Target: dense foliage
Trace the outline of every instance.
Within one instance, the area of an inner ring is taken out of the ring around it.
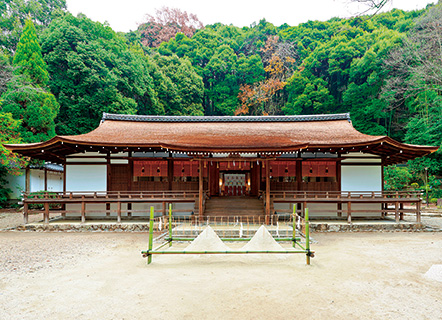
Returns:
[[[98,125],[103,112],[142,114],[190,115],[305,114],[350,112],[354,126],[363,133],[389,136],[402,142],[440,146],[442,142],[442,67],[441,63],[442,5],[430,6],[424,10],[406,12],[399,10],[347,19],[334,18],[327,21],[311,21],[295,26],[284,24],[278,27],[264,20],[242,28],[218,23],[203,27],[196,16],[174,9],[164,8],[147,17],[137,30],[126,33],[116,33],[109,26],[94,22],[82,14],[75,17],[66,11],[64,0],[9,0],[0,6],[0,23],[2,30],[0,43],[0,92],[3,103],[1,114],[10,114],[14,120],[20,121],[19,129],[21,141],[30,142],[43,140],[55,134],[78,134],[90,131]],[[425,172],[436,182],[442,174],[442,155],[440,150],[430,156],[410,162],[406,168],[386,168],[387,187],[408,189],[411,184],[428,185],[424,180]],[[24,20],[29,16],[34,21],[39,40],[30,24]]]

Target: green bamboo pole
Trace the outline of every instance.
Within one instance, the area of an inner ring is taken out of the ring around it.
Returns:
[[[150,211],[149,231],[149,240],[147,256],[148,258],[148,263],[149,265],[152,261],[152,255],[151,253],[153,245],[153,235],[154,217],[154,208],[155,207],[151,206]]]
[[[286,250],[270,251],[262,250],[240,251],[172,251],[166,250],[168,251],[153,251],[149,253],[145,251],[142,252],[142,254],[197,254],[284,254],[301,253],[305,253],[305,250]]]
[[[294,204],[293,207],[293,226],[292,224],[293,232],[293,248],[297,247],[296,246],[296,236],[295,238],[296,234],[296,204]]]
[[[220,240],[224,241],[231,242],[240,241],[238,242],[245,241],[249,241],[253,238],[220,238]],[[280,242],[289,242],[293,241],[294,238],[274,238],[275,241]],[[192,241],[196,239],[194,238],[176,238],[176,237],[172,239],[175,241]],[[168,241],[171,241],[171,238],[167,238],[164,240]],[[295,238],[295,240],[300,240],[300,238]]]
[[[307,265],[310,265],[310,254],[311,256],[310,247],[310,237],[309,232],[310,234],[309,225],[309,217],[308,208],[305,208],[305,228],[306,246],[306,261]]]
[[[173,246],[172,245],[172,205],[173,204],[169,203],[169,247]]]

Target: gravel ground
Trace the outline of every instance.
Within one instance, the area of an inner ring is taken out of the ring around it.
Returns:
[[[0,212],[0,230],[9,228],[13,228],[23,224],[23,215],[22,211],[19,211],[15,209],[2,209]],[[29,214],[28,219],[29,223],[33,223],[38,222],[43,220],[43,215],[42,211],[38,210],[31,210]],[[50,212],[50,219],[59,215],[59,214]]]
[[[305,255],[293,255],[280,258],[272,255],[189,256],[180,255],[154,256],[153,263],[147,267],[139,252],[146,248],[147,233],[74,233],[0,232],[0,319],[16,320],[41,319],[186,319],[328,319],[442,319],[442,282],[427,277],[429,269],[442,264],[442,232],[382,233],[333,233],[312,235],[317,241],[312,248],[317,253],[310,266],[305,266]],[[176,244],[177,249],[183,248],[188,244]]]
[[[28,233],[24,236],[20,236],[18,232],[16,237],[9,233],[0,233],[0,272],[12,272],[22,274],[35,272],[41,269],[60,269],[67,265],[65,264],[74,265],[80,256],[82,260],[87,260],[91,257],[97,258],[105,250],[116,246],[117,242],[114,236],[105,234],[98,236],[94,234],[87,235],[83,237],[79,237],[72,233],[63,234],[61,237],[51,233],[47,233],[43,237],[41,233]]]

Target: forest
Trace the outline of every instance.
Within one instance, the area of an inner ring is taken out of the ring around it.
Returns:
[[[429,5],[426,9],[415,11],[392,10],[388,12],[345,19],[335,18],[325,21],[311,21],[294,26],[286,24],[276,26],[264,19],[243,28],[223,24],[203,25],[195,15],[176,9],[162,8],[147,16],[137,29],[126,33],[116,32],[108,25],[93,21],[83,14],[74,17],[67,9],[65,0],[10,0],[0,3],[0,143],[29,143],[46,140],[56,135],[71,135],[85,133],[97,127],[103,112],[137,114],[176,115],[294,115],[350,112],[354,127],[365,134],[386,135],[405,143],[442,146],[442,58],[442,5]],[[401,190],[413,188],[430,192],[432,198],[441,198],[442,153],[440,149],[436,153],[404,164],[385,168],[386,189]],[[29,161],[11,154],[0,144],[0,186],[6,173],[17,173],[16,169],[27,165]],[[3,187],[0,192],[0,203],[7,199],[8,190]]]

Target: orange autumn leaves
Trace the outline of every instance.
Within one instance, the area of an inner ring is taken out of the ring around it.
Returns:
[[[265,47],[261,49],[265,70],[267,74],[267,78],[252,85],[244,84],[240,86],[240,91],[238,98],[241,104],[235,112],[235,115],[242,115],[249,114],[260,115],[277,114],[280,110],[282,96],[280,93],[287,83],[286,80],[291,75],[295,61],[295,54],[292,43],[279,42],[279,36],[268,37]]]

